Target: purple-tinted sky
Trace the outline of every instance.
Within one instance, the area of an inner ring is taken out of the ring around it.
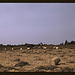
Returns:
[[[0,3],[0,43],[3,44],[19,44],[30,43],[34,43],[36,44],[42,42],[42,43],[53,44],[58,44],[63,42],[64,44],[65,40],[66,40],[70,41],[75,40],[75,3]]]

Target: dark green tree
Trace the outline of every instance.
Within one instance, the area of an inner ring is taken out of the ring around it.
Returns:
[[[68,42],[69,41],[65,40],[65,44],[68,44]]]
[[[70,44],[75,44],[75,41],[71,41]]]

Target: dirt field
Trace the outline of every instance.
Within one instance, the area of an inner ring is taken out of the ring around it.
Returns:
[[[14,50],[12,51],[13,50],[8,51],[10,50],[5,51],[1,51],[0,54],[0,72],[75,72],[75,49],[72,49],[64,48],[62,49],[57,49],[59,50],[53,49],[44,49],[46,50],[42,49],[36,49],[26,50],[28,49],[22,50]],[[50,61],[52,58],[57,57],[57,56],[61,59],[60,63],[57,65],[51,66]]]

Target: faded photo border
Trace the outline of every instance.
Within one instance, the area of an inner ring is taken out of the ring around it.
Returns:
[[[0,3],[75,3],[75,0],[0,0]],[[53,73],[52,72],[50,73],[35,73],[31,72],[27,73],[24,72],[20,73],[22,72],[15,73],[11,72],[11,73],[6,72],[8,73],[0,73],[2,75],[28,75],[26,74],[31,75],[60,75],[60,74],[64,75],[69,74],[67,75],[75,74],[75,73],[70,73],[72,72],[68,73],[70,72],[66,73],[55,73],[57,72]]]
[[[0,0],[0,3],[75,3],[75,0]]]

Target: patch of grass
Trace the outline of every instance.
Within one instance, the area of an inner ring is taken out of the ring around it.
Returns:
[[[51,69],[52,71],[56,68],[58,67],[55,65],[51,65],[50,67],[50,71]]]
[[[21,55],[16,55],[19,56],[23,56]]]
[[[51,65],[47,66],[42,66],[36,67],[37,69],[42,70],[52,70],[58,67],[56,65],[52,66],[54,65],[49,66]]]
[[[3,67],[1,67],[0,70],[0,72],[7,72],[9,70]]]
[[[64,55],[59,56],[62,57],[64,57]]]
[[[38,60],[42,60],[44,59],[38,58],[35,59]]]
[[[24,62],[22,61],[18,63],[13,67],[22,67],[26,65],[30,65],[29,64],[28,62]]]
[[[36,68],[40,70],[42,69],[47,70],[51,69],[50,68],[49,66],[40,66]]]
[[[75,68],[73,68],[73,72],[75,72]]]
[[[24,53],[26,53],[26,51],[21,52]]]
[[[0,68],[4,67],[4,66],[0,64]]]
[[[69,67],[60,68],[62,69],[62,72],[74,72],[72,71],[74,70]]]
[[[16,59],[13,61],[20,61],[20,58]]]
[[[75,55],[68,55],[71,57],[75,56]]]
[[[66,54],[66,52],[61,53],[64,54]]]
[[[56,52],[64,52],[60,50],[58,51]]]
[[[75,61],[69,61],[69,63],[75,63]]]

